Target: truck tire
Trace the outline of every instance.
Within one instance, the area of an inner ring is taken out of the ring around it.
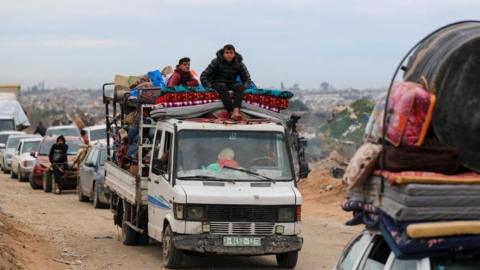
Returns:
[[[166,268],[173,269],[179,268],[181,264],[181,261],[183,253],[177,249],[176,249],[174,245],[173,238],[174,235],[172,230],[169,224],[168,223],[163,233],[163,245],[162,247],[163,263]]]
[[[49,172],[48,172],[43,175],[42,183],[43,191],[46,192],[50,192],[52,191],[51,176]]]
[[[37,185],[34,180],[34,176],[32,174],[29,178],[29,182],[32,189],[36,190],[41,188],[41,186]]]
[[[130,207],[131,207],[128,203],[124,203],[123,215],[122,222],[122,241],[124,245],[137,245],[138,237],[138,233],[129,226],[126,222],[129,221],[128,213],[130,212]]]
[[[21,168],[18,168],[18,178],[20,182],[25,182],[27,180],[23,173],[22,172]]]
[[[293,252],[289,252],[278,254],[276,256],[277,263],[279,268],[290,269],[296,268],[294,267],[296,266],[298,259],[298,251],[291,251]]]

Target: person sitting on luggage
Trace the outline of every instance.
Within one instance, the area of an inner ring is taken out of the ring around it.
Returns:
[[[242,119],[240,110],[244,94],[244,91],[252,82],[247,68],[243,62],[243,58],[240,54],[236,52],[234,46],[229,43],[217,52],[217,56],[202,73],[200,78],[202,85],[208,88],[214,88],[219,94],[223,104],[232,119],[238,121]],[[234,91],[234,97],[233,104],[228,90]],[[236,80],[239,75],[241,82],[237,82]]]
[[[68,150],[68,146],[65,139],[63,135],[60,135],[57,139],[55,144],[53,144],[50,150],[49,155],[49,160],[51,164],[51,168],[53,171],[53,175],[55,183],[55,190],[54,188],[56,194],[60,194],[61,192],[63,175],[66,168],[68,159],[67,154]]]
[[[180,59],[178,64],[174,72],[170,77],[167,83],[167,86],[170,87],[180,86],[193,87],[198,86],[199,84],[198,80],[194,77],[190,69],[190,58],[186,57]]]

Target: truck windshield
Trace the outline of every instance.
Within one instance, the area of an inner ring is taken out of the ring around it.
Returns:
[[[15,127],[13,119],[0,119],[0,131],[4,131],[15,130]]]
[[[10,135],[11,134],[0,134],[0,142],[1,144],[5,144],[6,143],[8,138]]]
[[[287,151],[285,139],[283,133],[271,132],[231,131],[213,131],[183,130],[178,133],[177,175],[178,178],[187,177],[193,180],[197,175],[199,178],[212,177],[225,180],[266,181],[272,180],[277,181],[293,180],[293,176],[291,170],[290,158]]]

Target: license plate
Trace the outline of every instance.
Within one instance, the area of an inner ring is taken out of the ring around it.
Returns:
[[[224,246],[233,247],[252,247],[261,246],[261,238],[257,237],[224,237],[223,240],[223,244]]]

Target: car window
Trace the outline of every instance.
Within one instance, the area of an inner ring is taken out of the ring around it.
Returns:
[[[404,260],[396,258],[395,257],[390,270],[413,270],[417,268],[416,264],[417,262],[417,260]]]
[[[471,254],[467,255],[463,255],[449,256],[437,257],[431,258],[431,269],[434,270],[476,270],[480,269],[480,254]]]
[[[342,258],[338,268],[336,269],[343,270],[349,270],[354,269],[355,264],[358,260],[363,254],[367,246],[369,245],[371,238],[367,233],[363,233],[352,242],[349,247],[345,250],[343,258]]]
[[[362,269],[369,270],[382,270],[384,267],[386,263],[391,252],[391,250],[382,237],[376,235],[375,240],[372,249],[371,249],[364,266]]]
[[[96,163],[93,161],[95,161],[94,156],[96,154],[97,150],[94,148],[90,150],[86,158],[85,159],[85,163],[88,164],[92,164]]]
[[[99,164],[100,166],[104,166],[105,161],[107,157],[107,151],[106,149],[102,149],[101,151],[100,149],[100,157]]]

